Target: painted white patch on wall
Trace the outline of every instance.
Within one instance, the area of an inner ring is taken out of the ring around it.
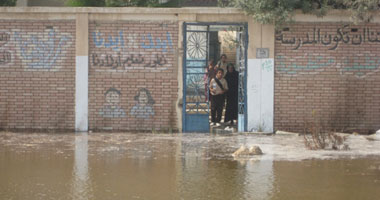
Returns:
[[[76,56],[76,86],[75,107],[75,130],[78,131],[88,131],[88,56]]]
[[[273,132],[274,103],[274,59],[248,59],[247,80],[247,110],[248,114],[247,125],[248,131],[254,131]]]

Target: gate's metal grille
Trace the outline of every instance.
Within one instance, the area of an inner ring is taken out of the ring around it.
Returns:
[[[245,67],[246,63],[246,59],[245,48],[246,48],[245,41],[245,36],[244,32],[240,32],[239,34],[238,32],[238,39],[239,45],[237,51],[237,57],[238,61],[237,61],[239,73],[239,88],[238,107],[238,113],[240,114],[244,114],[245,112],[245,75],[246,71]]]
[[[203,32],[193,32],[189,34],[187,40],[187,54],[189,59],[206,59],[207,53],[207,34]]]
[[[207,98],[208,93],[207,90],[207,80],[205,76],[206,73],[208,45],[208,28],[204,26],[188,25],[187,31],[186,44],[186,75],[185,79],[186,83],[186,114],[208,114],[209,112]]]

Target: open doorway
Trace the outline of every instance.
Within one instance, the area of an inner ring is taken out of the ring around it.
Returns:
[[[226,55],[227,58],[225,62],[233,65],[238,74],[238,84],[236,93],[237,97],[236,108],[238,115],[237,119],[233,121],[235,123],[234,127],[240,132],[246,130],[246,89],[247,43],[247,23],[184,23],[184,44],[183,81],[184,85],[183,90],[183,132],[209,132],[211,120],[210,115],[211,109],[210,94],[209,88],[210,80],[215,77],[210,77],[208,70],[209,60],[215,66],[219,62],[221,55]],[[225,103],[224,108],[220,125],[222,129],[227,125],[223,120],[225,109]],[[228,69],[224,69],[225,74]]]

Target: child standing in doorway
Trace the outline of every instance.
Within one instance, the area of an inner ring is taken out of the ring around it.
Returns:
[[[216,66],[219,68],[223,69],[226,74],[227,72],[227,63],[228,65],[227,60],[227,56],[226,54],[222,54],[219,61],[218,62]]]
[[[206,68],[206,72],[204,76],[205,87],[205,91],[206,103],[211,97],[211,95],[209,89],[210,81],[214,78],[215,78],[216,73],[216,69],[217,67],[213,65],[214,61],[213,59],[210,59]]]
[[[218,68],[216,72],[216,77],[211,80],[210,85],[210,92],[212,96],[211,101],[211,117],[212,125],[220,126],[220,123],[225,101],[225,95],[224,95],[228,90],[228,85],[226,81],[223,77],[224,73],[224,69]]]

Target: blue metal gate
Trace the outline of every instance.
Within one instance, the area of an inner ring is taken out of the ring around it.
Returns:
[[[233,26],[239,29],[237,37],[238,40],[236,69],[239,70],[240,77],[239,86],[239,121],[240,132],[246,130],[246,83],[246,65],[247,29],[247,24],[215,23],[184,23],[183,27],[184,39],[183,72],[183,132],[209,132],[210,128],[209,121],[209,110],[207,76],[206,77],[209,55],[209,40],[210,26]]]
[[[207,81],[205,81],[206,70],[208,58],[209,25],[194,24],[190,23],[184,23],[184,51],[183,72],[184,76],[183,111],[183,132],[209,132],[209,109],[207,85]]]

